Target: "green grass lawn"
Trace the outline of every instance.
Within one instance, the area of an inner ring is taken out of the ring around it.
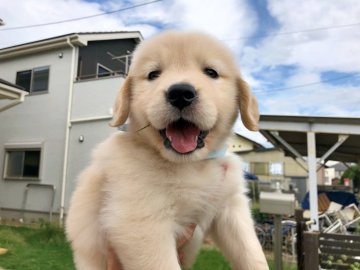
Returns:
[[[45,224],[36,229],[27,227],[13,227],[0,225],[0,247],[5,248],[9,250],[6,254],[0,255],[0,268],[12,270],[74,270],[71,251],[69,246],[65,239],[63,229]],[[206,248],[201,251],[192,270],[230,270],[229,266],[221,254],[215,249]],[[290,266],[285,265],[285,270],[296,270],[295,266]],[[272,262],[269,262],[271,268],[272,270]]]
[[[202,249],[194,265],[192,270],[231,270],[230,266],[229,265],[219,251],[215,249]],[[286,270],[297,270],[297,268],[296,264],[291,263],[283,262],[283,269]],[[270,269],[271,270],[275,269],[274,267],[274,263],[272,260],[268,260],[269,265]]]
[[[66,242],[63,230],[57,227],[45,225],[43,228],[35,229],[24,227],[18,227],[0,226],[0,247],[9,249],[8,253],[0,256],[0,267],[13,270],[61,270],[74,269],[70,247]]]

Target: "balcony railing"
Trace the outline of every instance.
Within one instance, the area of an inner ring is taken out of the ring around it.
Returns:
[[[120,56],[116,56],[112,54],[109,52],[106,53],[111,56],[113,61],[114,60],[115,60],[119,62],[119,69],[116,70],[112,70],[98,63],[96,73],[94,74],[83,74],[79,75],[76,77],[76,81],[80,81],[87,80],[105,78],[117,76],[121,76],[126,77],[128,73],[132,57],[132,55],[130,54]]]

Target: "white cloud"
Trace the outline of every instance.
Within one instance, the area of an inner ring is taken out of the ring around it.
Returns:
[[[326,84],[322,84],[309,87],[290,89],[277,92],[258,95],[261,100],[261,113],[264,114],[297,115],[334,116],[342,116],[359,117],[360,113],[360,107],[358,106],[360,99],[360,92],[358,87],[352,87],[334,86]]]
[[[281,64],[298,65],[306,69],[321,71],[325,70],[348,71],[360,71],[360,65],[360,50],[357,49],[359,42],[360,34],[357,27],[351,27],[347,28],[338,28],[312,32],[300,33],[292,35],[281,35],[267,38],[258,49],[262,51],[262,55],[273,55],[267,58],[263,63],[273,65]],[[278,31],[280,33],[291,31],[335,26],[355,23],[359,22],[360,6],[358,0],[331,1],[321,0],[311,0],[297,1],[287,0],[283,1],[269,0],[268,3],[269,11],[280,24]]]
[[[309,29],[322,26],[325,27],[333,25],[345,24],[358,22],[360,8],[358,0],[329,1],[325,0],[305,0],[296,2],[292,0],[285,0],[281,1],[275,0],[268,0],[268,7],[270,12],[278,21],[281,25],[282,31]]]
[[[14,27],[18,26],[31,25],[70,19],[102,13],[101,6],[96,3],[89,3],[78,0],[58,1],[55,2],[51,0],[43,0],[40,5],[38,0],[29,0],[25,1],[17,0],[5,1],[0,2],[1,15],[6,24],[6,27]],[[55,36],[80,31],[94,31],[121,30],[122,22],[111,16],[103,16],[90,19],[66,23],[50,25],[49,26],[7,31],[0,31],[0,47],[5,47]]]
[[[278,27],[274,32],[268,33],[275,35],[266,37],[254,45],[249,45],[244,49],[241,59],[245,71],[256,90],[262,89],[269,90],[265,95],[262,91],[257,93],[261,105],[262,113],[279,114],[349,116],[360,116],[360,110],[357,105],[360,101],[360,87],[338,86],[322,83],[306,87],[271,92],[271,89],[283,88],[315,82],[321,82],[321,76],[323,72],[334,71],[344,73],[360,73],[360,54],[359,45],[360,37],[359,26],[353,27],[329,28],[329,30],[301,32],[289,35],[282,35],[281,33],[301,31],[302,30],[359,23],[360,6],[357,0],[331,1],[321,0],[285,1],[268,0],[268,10],[273,19],[277,21]],[[295,67],[291,74],[282,74],[277,69],[281,66]]]
[[[316,82],[321,81],[321,79],[320,74],[316,72],[312,72],[308,70],[304,69],[300,69],[292,76],[288,77],[286,81],[286,86],[285,84],[284,88],[302,85],[307,82]]]
[[[256,27],[255,14],[248,6],[246,0],[229,0],[221,1],[217,0],[201,1],[171,0],[173,1],[163,1],[121,12],[73,22],[50,25],[45,27],[32,28],[9,31],[0,31],[0,47],[4,47],[73,32],[94,31],[140,30],[145,37],[151,36],[162,29],[158,27],[173,28],[187,30],[201,30],[221,38],[231,37],[235,34],[247,35],[253,33]],[[83,0],[56,0],[43,0],[40,5],[38,0],[13,0],[15,1],[0,2],[1,18],[6,22],[6,26],[2,28],[38,24],[87,16],[101,13],[143,3],[144,1],[135,0],[125,5],[123,1],[105,1],[100,4],[96,2],[87,2]],[[236,42],[232,47],[237,49],[241,48],[241,42]]]
[[[192,1],[184,0],[176,0],[172,8],[172,14],[177,16],[176,26],[181,29],[196,29],[207,32],[216,36],[220,39],[225,39],[240,35],[252,35],[256,26],[256,19],[254,11],[251,10],[246,1],[242,0],[233,0],[221,1],[213,0],[204,2],[199,0]]]

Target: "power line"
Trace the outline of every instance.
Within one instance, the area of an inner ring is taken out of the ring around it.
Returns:
[[[0,31],[6,31],[22,29],[32,28],[45,26],[59,24],[76,21],[83,20],[96,17],[112,14],[132,9],[159,2],[163,1],[161,0],[155,0],[153,1],[152,1],[135,5],[129,7],[123,8],[117,10],[106,12],[101,13],[87,16],[70,19],[63,20],[45,23],[30,25],[12,27],[0,29]]]
[[[319,85],[328,82],[330,82],[342,80],[352,77],[358,77],[360,74],[350,74],[352,75],[347,75],[335,78],[328,79],[320,81],[313,82],[304,84],[297,85],[286,87],[274,89],[266,90],[265,89],[261,90],[254,90],[253,93],[263,93],[267,92],[271,93],[276,92],[280,92],[286,90],[294,89],[312,86],[315,85]]]
[[[307,29],[294,31],[283,32],[271,34],[258,35],[242,37],[229,39],[224,39],[224,41],[231,41],[249,39],[257,39],[267,37],[278,36],[285,35],[289,35],[301,33],[315,32],[318,31],[331,30],[340,28],[344,28],[351,27],[360,26],[360,23],[353,23],[351,24],[335,25],[333,26],[323,27]]]
[[[116,13],[140,7],[156,3],[163,0],[156,0],[147,2],[116,10],[87,16],[70,19],[38,24],[12,27],[0,29],[0,31],[8,31],[22,29],[32,28],[45,26],[59,24],[76,21],[107,15]],[[256,39],[265,37],[285,35],[290,35],[300,33],[314,32],[319,31],[336,29],[349,27],[360,26],[360,23],[351,23],[353,24],[334,25],[336,26],[323,27],[308,29],[296,31],[283,32],[271,34],[267,34],[254,36],[243,37],[230,39],[224,39],[224,41],[238,40],[245,39]],[[254,93],[277,92],[286,90],[306,87],[334,81],[342,80],[350,77],[359,76],[359,74],[353,74],[331,79],[314,82],[304,84],[281,88],[269,90],[257,90],[253,91]]]

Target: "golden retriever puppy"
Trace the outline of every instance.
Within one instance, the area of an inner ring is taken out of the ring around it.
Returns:
[[[71,202],[66,224],[67,234],[72,246],[77,270],[105,270],[108,245],[114,250],[125,270],[181,270],[177,253],[176,240],[193,224],[197,224],[193,237],[184,248],[184,268],[191,267],[200,248],[205,234],[210,234],[234,269],[251,270],[268,269],[266,260],[255,233],[244,186],[242,167],[239,158],[230,154],[224,154],[226,148],[225,141],[230,134],[239,109],[243,123],[249,130],[256,130],[259,116],[257,102],[239,73],[233,56],[221,43],[206,35],[198,33],[166,32],[139,45],[135,52],[129,73],[115,102],[113,126],[123,125],[129,117],[128,132],[118,132],[100,144],[94,152],[91,165],[81,174]]]

